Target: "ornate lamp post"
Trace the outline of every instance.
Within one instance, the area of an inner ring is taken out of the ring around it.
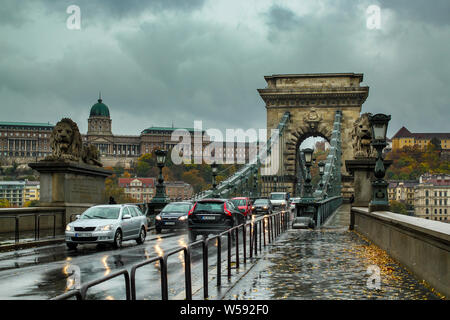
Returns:
[[[258,180],[257,181],[258,177],[258,171],[256,168],[253,175],[253,179],[254,195],[255,198],[258,198],[258,184],[257,186]]]
[[[213,196],[215,198],[219,196],[216,193],[216,188],[217,186],[216,179],[218,168],[216,162],[214,161],[211,166],[212,172],[212,178]]]
[[[311,198],[312,196],[312,189],[310,168],[312,164],[312,158],[313,152],[314,150],[310,148],[306,148],[301,151],[304,153],[305,159],[305,165],[307,170],[306,175],[304,189],[304,193],[303,197],[306,198]]]
[[[321,191],[323,191],[323,186],[324,186],[323,182],[323,178],[325,167],[325,163],[322,161],[321,160],[318,164],[319,169],[320,181],[319,186]]]
[[[164,204],[168,202],[167,200],[164,183],[164,180],[162,172],[163,168],[165,165],[167,151],[158,149],[159,150],[155,150],[155,152],[157,163],[159,170],[158,184],[156,186],[156,192],[155,196],[152,200],[152,203],[164,203]]]
[[[303,153],[305,158],[306,174],[304,181],[303,192],[301,196],[300,202],[296,203],[297,217],[309,217],[317,223],[316,210],[314,204],[315,199],[312,194],[312,189],[310,168],[312,164],[313,149],[308,148],[300,151]],[[302,161],[299,156],[299,162],[302,166]],[[294,220],[293,227],[296,225],[296,220]]]
[[[383,114],[377,114],[375,115],[369,115],[369,121],[371,125],[372,137],[372,146],[377,150],[377,159],[375,165],[374,173],[376,180],[372,184],[373,193],[371,202],[369,204],[369,211],[389,211],[389,205],[387,193],[387,189],[388,183],[383,179],[385,175],[385,169],[381,151],[387,146],[386,139],[387,129],[391,116]]]

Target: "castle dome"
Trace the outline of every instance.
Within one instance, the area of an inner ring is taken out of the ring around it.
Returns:
[[[110,117],[109,109],[108,106],[103,103],[101,98],[99,98],[97,103],[92,106],[90,112],[90,117],[94,116],[109,117]]]

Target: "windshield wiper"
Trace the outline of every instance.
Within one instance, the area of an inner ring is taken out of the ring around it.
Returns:
[[[92,216],[94,218],[107,219],[109,218],[101,216],[94,216],[96,215]]]

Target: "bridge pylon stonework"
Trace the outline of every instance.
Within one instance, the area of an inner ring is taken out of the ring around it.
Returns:
[[[342,114],[341,137],[342,161],[353,159],[352,134],[354,123],[360,116],[362,105],[368,97],[369,87],[360,85],[363,80],[363,74],[357,73],[325,73],[321,74],[286,74],[266,76],[267,88],[257,90],[266,104],[267,116],[267,130],[275,129],[286,111],[290,113],[290,119],[284,133],[284,138],[280,140],[280,167],[278,176],[282,177],[283,184],[282,188],[295,195],[297,179],[298,150],[302,142],[309,137],[322,137],[330,142],[336,110],[340,110]],[[352,193],[352,181],[343,164],[341,168],[343,185],[342,192],[345,199]]]

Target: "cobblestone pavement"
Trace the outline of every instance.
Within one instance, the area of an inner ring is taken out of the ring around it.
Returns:
[[[279,238],[263,255],[257,265],[223,297],[228,300],[281,299],[404,299],[440,299],[434,290],[418,280],[405,269],[390,258],[385,252],[356,233],[348,230],[349,220],[349,205],[343,205],[327,222],[325,226],[317,230],[290,230]],[[376,282],[369,279],[376,278],[377,269],[380,277],[379,289],[376,288]]]

